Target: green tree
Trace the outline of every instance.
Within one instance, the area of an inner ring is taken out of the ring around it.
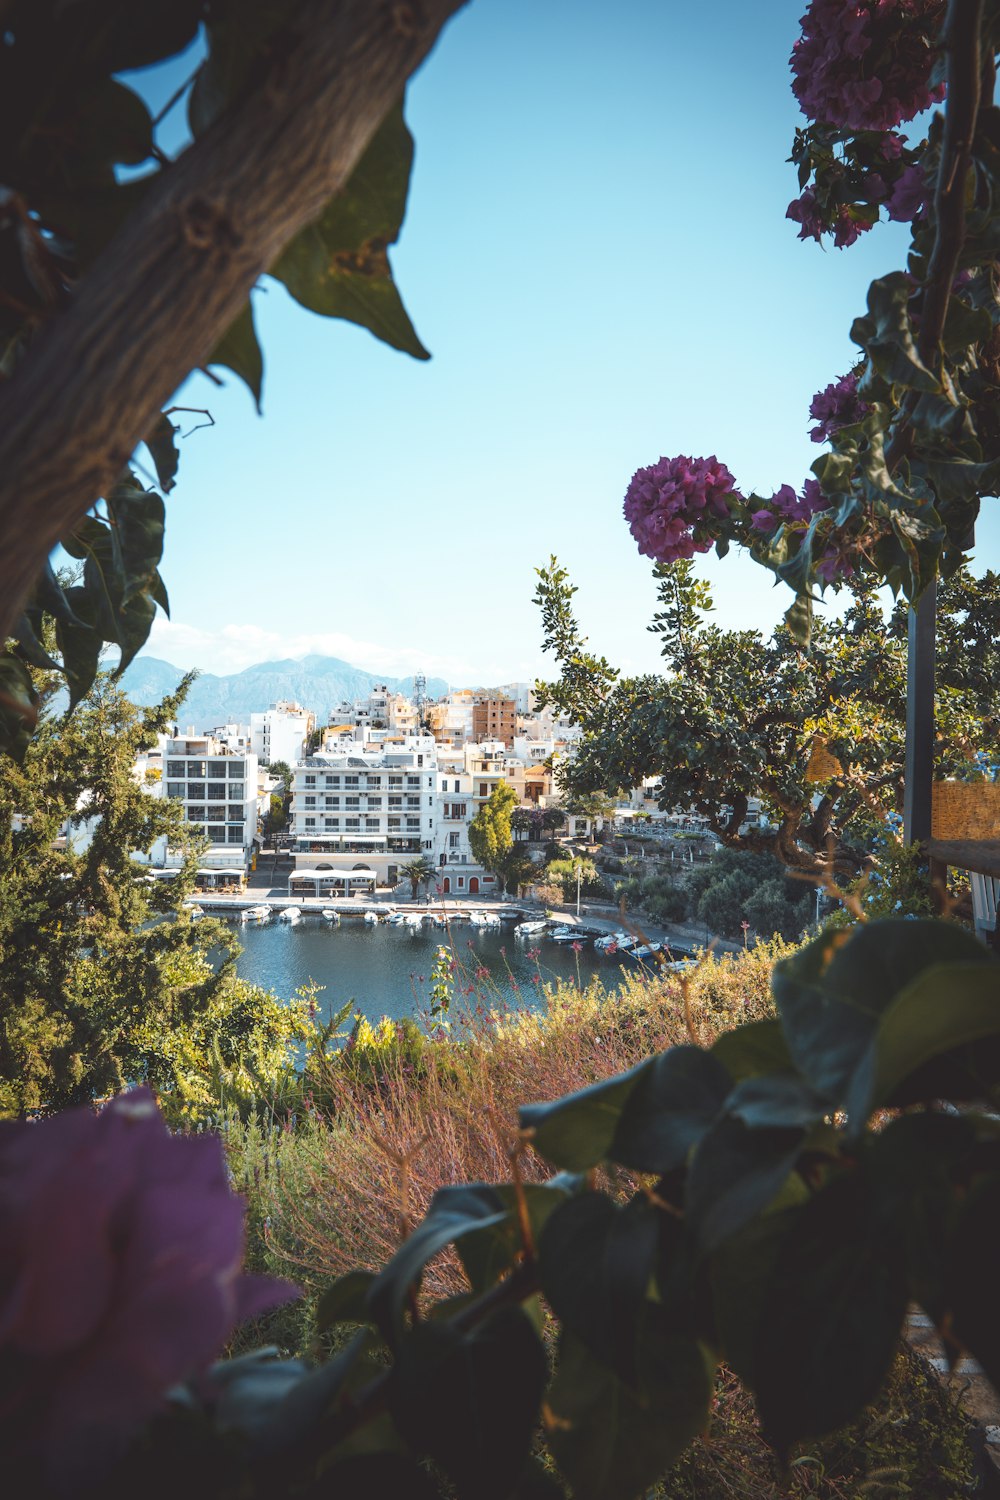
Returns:
[[[270,775],[280,782],[280,795],[286,802],[291,794],[294,772],[287,762],[282,760],[278,760],[270,763],[268,768]]]
[[[512,827],[513,814],[518,805],[517,793],[505,782],[498,783],[469,826],[469,841],[473,857],[486,870],[502,879],[505,861],[510,855],[514,842]]]
[[[600,876],[594,861],[584,856],[558,858],[548,863],[544,871],[544,878],[547,883],[558,886],[562,890],[564,902],[575,896],[579,882],[581,892],[592,892],[600,889]]]
[[[428,857],[422,855],[400,867],[400,874],[409,879],[411,886],[412,899],[416,899],[420,885],[427,886],[435,877],[437,873],[436,867]]]
[[[186,687],[151,711],[135,708],[107,677],[100,677],[88,697],[67,720],[45,717],[21,764],[0,753],[0,1115],[89,1101],[146,1080],[181,1111],[208,1104],[217,1070],[253,1069],[273,1078],[277,1055],[290,1060],[289,1044],[300,1037],[304,1017],[296,1007],[279,1015],[248,996],[233,970],[236,945],[224,923],[191,920],[182,902],[190,895],[200,846],[189,840],[178,805],[140,785],[134,774],[135,759],[176,716]],[[130,856],[164,838],[188,853],[176,879],[155,880]]]
[[[585,732],[575,757],[562,770],[569,796],[659,777],[658,804],[665,809],[691,806],[706,817],[714,837],[732,849],[774,854],[784,865],[810,873],[824,868],[832,841],[837,872],[851,875],[868,863],[871,833],[902,806],[905,729],[905,616],[901,606],[886,621],[875,598],[862,592],[841,620],[815,625],[808,653],[784,625],[766,640],[756,631],[728,631],[704,622],[713,602],[707,585],[695,579],[689,561],[657,568],[661,607],[651,628],[661,636],[667,676],[620,679],[605,661],[588,656],[571,611],[572,586],[556,561],[540,572],[536,601],[542,606],[546,645],[564,669],[559,682],[540,685],[542,698],[572,713]],[[938,774],[949,774],[969,761],[971,746],[997,744],[1000,702],[995,686],[1000,661],[992,633],[1000,607],[1000,575],[974,580],[963,570],[941,586],[941,689],[938,700]],[[760,799],[768,825],[751,827],[746,820],[751,797]]]
[[[515,844],[503,860],[500,877],[504,891],[512,895],[519,895],[523,888],[533,883],[540,876],[540,868],[525,849]]]

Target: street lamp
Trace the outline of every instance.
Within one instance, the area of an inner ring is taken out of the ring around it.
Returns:
[[[579,919],[580,913],[581,887],[582,877],[582,860],[578,857],[575,862],[577,870],[576,918]]]

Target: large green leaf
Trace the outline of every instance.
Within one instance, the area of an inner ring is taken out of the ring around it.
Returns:
[[[441,1464],[454,1482],[459,1495],[474,1500],[506,1500],[528,1460],[548,1372],[545,1351],[527,1316],[517,1307],[505,1307],[470,1332],[462,1334],[445,1323],[421,1323],[400,1345],[391,1384],[390,1409],[399,1431],[415,1452],[427,1454]]]
[[[854,1130],[860,1132],[872,1111],[894,1103],[897,1089],[919,1071],[923,1099],[955,1097],[956,1074],[951,1055],[955,1049],[1000,1034],[1000,963],[992,959],[981,963],[967,962],[931,966],[899,992],[879,1019],[875,1032],[852,1078],[846,1106]],[[980,1090],[1000,1087],[1000,1076],[976,1081],[971,1075],[965,1089]],[[927,1064],[940,1057],[944,1065],[937,1075]]]
[[[558,1464],[572,1486],[574,1500],[639,1500],[678,1458],[691,1441],[707,1424],[713,1389],[713,1362],[707,1349],[694,1338],[674,1334],[656,1303],[647,1306],[641,1325],[639,1390],[630,1389],[577,1339],[565,1332],[560,1340],[557,1372],[547,1398],[554,1422],[548,1441]]]
[[[353,172],[347,186],[330,201],[323,213],[288,245],[270,271],[302,305],[319,314],[347,319],[363,326],[385,342],[422,360],[430,357],[416,335],[393,280],[386,249],[397,239],[405,209],[414,146],[400,104],[385,119]]]
[[[746,1384],[752,1383],[755,1350],[764,1308],[764,1299],[784,1237],[789,1230],[801,1205],[794,1201],[796,1194],[782,1195],[772,1208],[758,1215],[716,1249],[708,1262],[715,1333],[722,1358]],[[805,1189],[800,1185],[799,1192],[805,1198]]]
[[[786,1040],[779,1019],[769,1018],[747,1024],[722,1032],[712,1045],[711,1052],[721,1062],[735,1082],[762,1074],[783,1072],[792,1066]]]
[[[946,1292],[952,1316],[951,1320],[953,1335],[980,1363],[995,1386],[1000,1388],[1000,1283],[997,1276],[996,1234],[1000,1218],[1000,1174],[995,1173],[976,1184],[964,1199],[957,1214],[949,1244],[946,1267]]]
[[[0,750],[20,761],[24,756],[37,720],[40,702],[26,666],[9,652],[4,651],[0,653]]]
[[[366,1297],[367,1312],[379,1326],[390,1345],[395,1345],[401,1331],[403,1313],[411,1287],[418,1285],[426,1262],[448,1244],[471,1232],[500,1224],[511,1213],[494,1189],[484,1184],[440,1188],[433,1197],[426,1216],[372,1282]]]
[[[626,1101],[638,1082],[653,1064],[648,1060],[625,1073],[602,1081],[553,1102],[523,1106],[519,1112],[521,1128],[532,1131],[532,1145],[547,1159],[571,1172],[586,1171],[608,1157]]]
[[[685,1220],[689,1229],[707,1252],[715,1249],[758,1214],[780,1193],[795,1165],[805,1137],[803,1129],[775,1128],[751,1128],[729,1114],[722,1116],[705,1135],[692,1156],[685,1193]]]
[[[918,353],[909,316],[909,300],[914,290],[912,280],[907,273],[899,271],[872,282],[868,294],[868,316],[856,319],[851,330],[851,339],[865,349],[875,368],[887,381],[920,391],[939,391],[938,379],[924,364]]]
[[[565,1202],[550,1216],[540,1241],[540,1264],[543,1294],[562,1323],[629,1386],[636,1383],[640,1323],[658,1249],[661,1211],[640,1194],[621,1208],[600,1192],[587,1192]]]
[[[792,1060],[821,1097],[843,1106],[853,1075],[866,1053],[881,1017],[899,992],[934,964],[982,959],[981,947],[955,924],[936,921],[887,920],[855,928],[845,942],[842,932],[828,931],[797,953],[775,965],[772,986]]]
[[[507,1216],[482,1228],[474,1229],[462,1235],[456,1247],[471,1286],[476,1293],[486,1291],[514,1266],[524,1249],[521,1228],[517,1212],[517,1193],[511,1184],[503,1184],[492,1189],[500,1204],[508,1210]],[[544,1184],[523,1184],[521,1189],[533,1238],[537,1246],[546,1222],[555,1209],[569,1197],[570,1187],[561,1173],[559,1180],[554,1179]]]
[[[356,1323],[366,1323],[370,1316],[367,1299],[375,1273],[362,1270],[354,1270],[339,1277],[321,1294],[316,1304],[315,1321],[318,1332],[326,1332],[341,1322]]]
[[[879,1391],[896,1350],[907,1302],[907,1289],[898,1242],[890,1237],[862,1172],[853,1171],[827,1185],[794,1215],[782,1237],[762,1310],[752,1362],[752,1383],[765,1436],[783,1455],[798,1440],[834,1430],[853,1418]]]
[[[261,407],[263,375],[263,358],[255,328],[252,300],[248,299],[244,308],[227,330],[206,361],[207,366],[219,365],[229,369],[245,383],[253,395],[259,413]]]
[[[635,1082],[626,1099],[607,1154],[613,1160],[634,1170],[663,1174],[684,1163],[690,1151],[718,1115],[732,1084],[725,1066],[711,1053],[692,1045],[682,1045],[654,1057]]]

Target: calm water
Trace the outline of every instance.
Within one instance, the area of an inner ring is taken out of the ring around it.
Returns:
[[[541,984],[563,978],[576,983],[578,959],[580,985],[584,986],[596,972],[610,991],[620,984],[619,960],[603,957],[587,942],[580,954],[537,933],[519,940],[510,924],[484,931],[456,921],[449,929],[425,925],[411,934],[407,928],[349,920],[333,926],[312,915],[293,925],[274,920],[262,927],[246,924],[238,929],[244,951],[237,965],[240,975],[289,999],[309,979],[324,987],[317,999],[324,1018],[336,1013],[350,999],[368,1018],[413,1016],[428,1008],[432,966],[437,948],[450,942],[464,976],[456,975],[463,987],[473,986],[476,993],[469,999],[515,1006],[533,1005]],[[477,968],[487,970],[490,978],[476,977]],[[527,954],[539,950],[537,963]]]

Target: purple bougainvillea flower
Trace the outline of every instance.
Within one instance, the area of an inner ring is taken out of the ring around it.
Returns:
[[[839,380],[828,385],[812,399],[809,410],[810,415],[818,424],[809,432],[813,442],[822,442],[828,440],[843,427],[852,425],[862,420],[871,408],[857,396],[857,376],[849,374]]]
[[[943,0],[811,0],[802,21],[802,34],[792,51],[793,91],[804,113],[815,120],[853,131],[891,131],[892,127],[910,119],[944,97],[944,86],[929,86],[930,73],[937,54],[937,43],[945,8]]]
[[[729,498],[740,499],[731,472],[713,456],[705,459],[680,455],[671,459],[661,457],[657,463],[637,470],[629,484],[624,503],[624,514],[641,554],[667,564],[709,550],[719,522],[729,519]]]
[[[6,1460],[15,1465],[40,1463],[53,1484],[66,1486],[117,1454],[141,1425],[157,1411],[170,1387],[202,1370],[220,1354],[233,1329],[247,1318],[298,1294],[290,1283],[242,1275],[244,1202],[231,1192],[221,1141],[212,1135],[178,1137],[169,1132],[148,1090],[138,1090],[114,1100],[99,1115],[83,1107],[34,1123],[0,1122],[0,1368],[0,1429]]]

